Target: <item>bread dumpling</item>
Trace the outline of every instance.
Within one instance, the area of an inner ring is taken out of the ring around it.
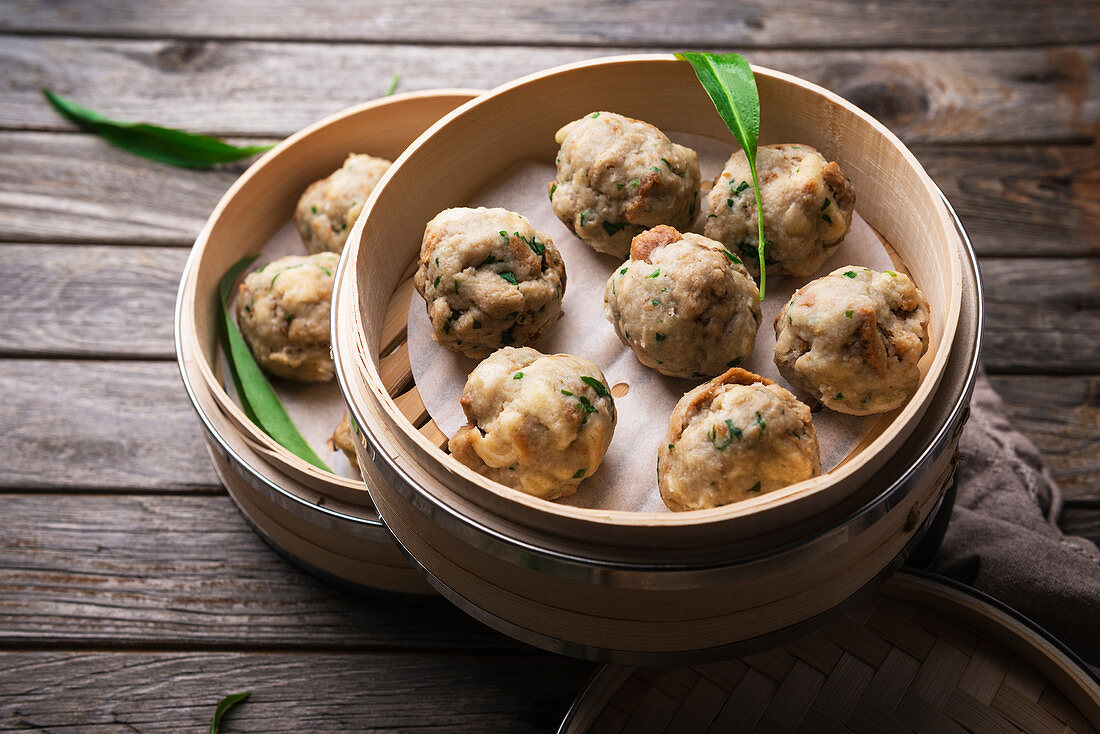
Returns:
[[[294,221],[307,250],[312,253],[327,251],[340,253],[353,226],[373,190],[391,165],[391,161],[364,154],[350,154],[340,169],[323,179],[316,181],[307,188],[300,198],[295,211]]]
[[[237,317],[241,332],[261,368],[278,377],[303,382],[324,382],[333,379],[334,367],[330,345],[330,307],[335,273],[340,257],[330,251],[307,256],[287,256],[274,261],[248,275],[239,286],[236,302]]]
[[[761,315],[757,287],[738,257],[713,240],[694,233],[682,234],[672,227],[661,225],[634,237],[630,259],[613,272],[607,283],[604,298],[605,313],[622,342],[631,347],[642,363],[665,375],[689,378],[712,377],[742,363],[752,354]]]
[[[474,358],[483,358],[502,346],[530,344],[559,319],[566,282],[566,271],[560,254],[549,236],[533,227],[523,215],[500,208],[452,208],[439,213],[425,228],[418,267],[414,277],[415,288],[424,299],[433,327],[433,339],[441,345]]]
[[[480,363],[469,376],[460,402],[469,422],[449,440],[449,449],[456,459],[488,478],[531,495],[549,500],[573,494],[582,481],[596,472],[611,441],[617,420],[614,401],[601,370],[588,359],[566,354],[544,355],[532,348],[502,348]]]
[[[352,467],[358,471],[359,467],[355,444],[355,440],[349,413],[345,412],[341,420],[334,430],[332,440],[333,446],[344,453]]]
[[[828,161],[811,146],[794,144],[761,146],[758,150],[756,162],[764,211],[765,261],[767,272],[806,277],[818,270],[843,240],[851,224],[854,209],[855,195],[852,185],[837,163]],[[751,174],[744,151],[738,151],[730,157],[707,197],[705,234],[739,255],[754,276],[759,274],[757,212]]]
[[[668,432],[658,451],[658,484],[663,502],[673,511],[695,510],[716,507],[759,496],[818,475],[822,470],[817,439],[809,408],[788,391],[770,380],[739,368],[734,368],[686,393],[677,404],[670,419]]]
[[[561,147],[556,161],[557,175],[548,187],[551,203],[557,217],[593,249],[623,259],[627,256],[632,238],[646,229],[663,223],[686,231],[697,214],[700,174],[697,154],[691,149],[671,142],[665,134],[651,124],[606,111],[597,111],[560,128],[555,138]]]
[[[774,362],[785,379],[835,411],[860,416],[890,411],[901,406],[915,393],[920,381],[918,362],[928,348],[929,307],[926,298],[907,275],[893,271],[877,272],[864,267],[845,266],[798,289],[778,314],[774,324],[776,339]]]

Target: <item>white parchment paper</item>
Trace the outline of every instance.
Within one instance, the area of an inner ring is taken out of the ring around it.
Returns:
[[[302,435],[322,460],[337,474],[348,478],[359,479],[361,474],[350,463],[343,452],[332,447],[331,437],[346,408],[341,392],[335,379],[325,383],[297,383],[268,375],[273,388]],[[270,262],[287,255],[308,255],[307,251],[293,223],[289,221],[268,240],[248,272],[258,269]],[[223,384],[227,392],[235,401],[240,402],[228,369],[228,364],[219,344],[219,357]],[[229,305],[236,320],[235,292]]]
[[[568,278],[561,319],[543,338],[531,345],[544,353],[569,353],[587,357],[601,367],[610,386],[626,382],[630,392],[617,400],[618,422],[611,445],[597,472],[581,484],[576,494],[558,502],[582,507],[640,511],[666,511],[656,485],[656,452],[667,431],[669,417],[679,398],[702,381],[664,377],[640,364],[629,347],[621,343],[603,313],[603,293],[608,278],[621,261],[595,252],[569,231],[554,214],[547,197],[547,183],[555,176],[555,166],[549,161],[523,160],[514,164],[468,202],[468,206],[502,207],[525,215],[536,228],[549,234],[564,258]],[[459,404],[466,377],[478,362],[441,347],[431,339],[432,328],[421,297],[415,293],[410,302],[408,340],[412,372],[428,411],[441,430],[449,436],[467,422]],[[857,213],[848,236],[821,270],[805,279],[769,275],[754,354],[741,366],[790,388],[773,363],[775,316],[797,287],[848,263],[880,270],[896,267],[878,237]],[[864,419],[823,410],[813,416],[826,472],[844,459],[856,443]],[[671,133],[671,138],[698,151],[703,181],[714,180],[735,148],[725,143],[701,136]],[[702,210],[691,231],[702,232],[706,213]]]

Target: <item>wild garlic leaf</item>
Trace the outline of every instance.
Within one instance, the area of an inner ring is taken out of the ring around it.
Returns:
[[[285,409],[270,383],[259,367],[231,315],[229,301],[235,284],[244,270],[255,260],[257,256],[250,256],[242,259],[233,265],[222,278],[219,284],[219,292],[223,324],[222,335],[223,348],[229,365],[231,375],[244,411],[253,422],[278,443],[307,462],[326,471],[333,472],[316,453],[301,434]]]
[[[210,734],[217,734],[218,728],[223,717],[232,707],[244,700],[250,695],[250,691],[225,696],[218,704],[212,719],[210,727]]]
[[[760,274],[759,299],[764,300],[766,275],[764,251],[765,247],[762,201],[756,166],[760,120],[759,96],[754,75],[747,60],[738,53],[720,54],[704,52],[685,52],[676,54],[677,58],[688,62],[722,118],[745,152],[750,169],[758,213],[758,253]]]
[[[244,159],[266,151],[273,146],[265,145],[239,147],[216,138],[148,124],[118,121],[81,106],[47,89],[41,91],[58,113],[83,129],[96,133],[113,145],[130,153],[175,166],[189,168],[203,168]]]

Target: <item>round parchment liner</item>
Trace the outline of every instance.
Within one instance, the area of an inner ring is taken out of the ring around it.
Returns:
[[[618,421],[611,444],[598,470],[580,484],[577,493],[556,501],[579,507],[649,512],[666,510],[657,490],[656,455],[667,431],[669,415],[683,394],[704,381],[665,377],[641,364],[630,348],[621,343],[604,314],[603,297],[607,279],[623,261],[593,251],[556,218],[547,196],[547,183],[555,177],[555,165],[549,161],[519,160],[468,201],[465,206],[501,207],[525,215],[535,228],[548,234],[561,252],[568,275],[562,318],[538,341],[529,345],[546,354],[567,353],[589,358],[602,369],[610,387],[626,382],[630,391],[616,400]],[[467,422],[459,403],[467,376],[479,362],[441,347],[431,339],[432,328],[422,298],[414,292],[409,306],[408,345],[413,375],[428,412],[442,431],[450,436]],[[872,228],[856,213],[849,234],[820,271],[804,279],[769,275],[755,349],[742,367],[793,389],[779,374],[773,362],[775,316],[797,288],[846,264],[880,270],[901,269]],[[812,416],[820,445],[823,470],[827,471],[843,461],[857,443],[867,421],[889,420],[893,414],[863,418],[845,415],[825,409]],[[670,138],[698,152],[703,181],[714,180],[736,148],[722,141],[696,135],[671,133]],[[702,233],[706,212],[703,206],[691,231]]]

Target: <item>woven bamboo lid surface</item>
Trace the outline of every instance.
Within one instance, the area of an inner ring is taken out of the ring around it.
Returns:
[[[711,664],[672,668],[603,668],[580,696],[561,727],[562,734],[596,733],[767,732],[886,732],[943,734],[953,732],[1095,732],[1100,726],[1100,685],[1056,643],[1011,611],[954,584],[907,572],[896,575],[882,590],[845,615],[808,636],[766,652]]]

